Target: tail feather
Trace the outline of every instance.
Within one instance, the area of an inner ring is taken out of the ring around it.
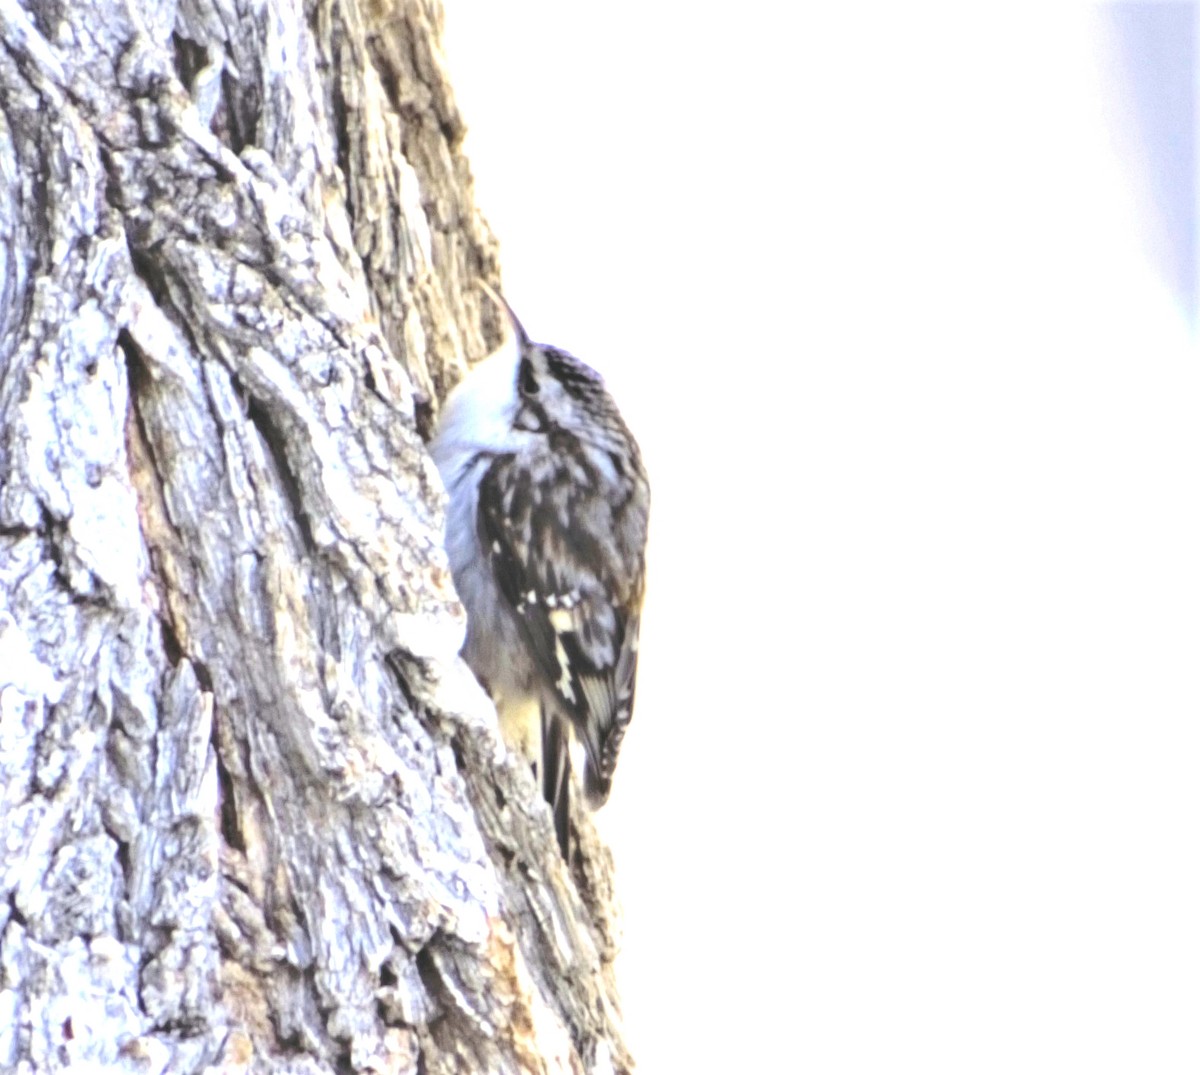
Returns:
[[[542,707],[542,774],[543,796],[552,808],[555,830],[559,846],[564,859],[569,859],[570,842],[569,821],[570,762],[569,731],[564,723]]]

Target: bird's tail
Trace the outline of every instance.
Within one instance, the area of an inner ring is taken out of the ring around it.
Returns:
[[[542,779],[544,798],[551,806],[558,843],[564,859],[569,861],[569,823],[570,763],[569,732],[566,724],[543,706],[542,711]]]

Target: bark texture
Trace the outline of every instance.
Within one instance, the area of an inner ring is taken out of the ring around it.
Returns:
[[[496,276],[496,246],[475,211],[460,119],[439,53],[440,6],[433,0],[89,0],[0,0],[0,837],[0,1070],[25,1073],[87,1068],[135,1072],[513,1072],[629,1070],[611,974],[616,932],[609,860],[584,817],[576,817],[582,850],[567,870],[527,766],[505,752],[487,699],[456,656],[464,625],[440,543],[442,491],[423,444],[440,398],[501,332],[473,281]]]

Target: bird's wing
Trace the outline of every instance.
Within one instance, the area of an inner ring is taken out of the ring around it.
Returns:
[[[637,662],[638,616],[641,593],[632,589],[641,576],[641,562],[624,568],[609,531],[618,520],[588,517],[570,483],[537,482],[510,457],[498,457],[483,477],[479,493],[479,540],[488,557],[499,588],[515,610],[531,652],[555,703],[569,716],[586,749],[588,762],[584,785],[594,806],[606,799],[621,740],[632,713]],[[538,496],[537,489],[562,489],[559,497]]]

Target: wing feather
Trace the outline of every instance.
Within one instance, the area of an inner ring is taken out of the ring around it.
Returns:
[[[645,537],[644,512],[636,518],[623,517],[629,503],[599,511],[594,491],[582,501],[578,473],[538,473],[510,455],[496,458],[479,484],[479,543],[488,555],[496,582],[514,610],[550,701],[570,719],[587,752],[586,790],[593,806],[606,799],[621,739],[631,716],[637,663],[638,618]],[[578,466],[578,460],[548,461],[546,466]],[[641,531],[618,541],[618,536],[640,525]]]

